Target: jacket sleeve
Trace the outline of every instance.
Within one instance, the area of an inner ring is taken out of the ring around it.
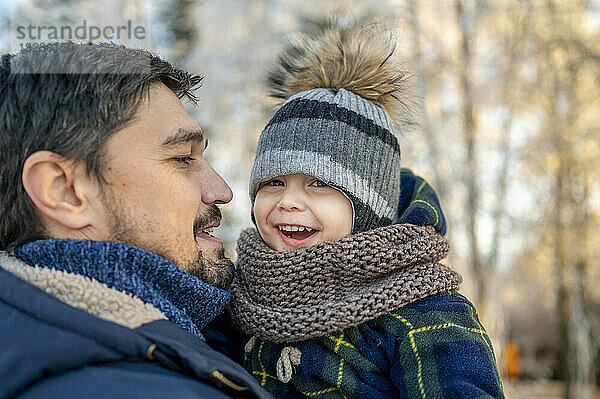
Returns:
[[[393,223],[408,223],[420,226],[430,225],[435,227],[436,231],[443,235],[446,235],[446,222],[444,214],[436,192],[430,184],[422,178],[414,174],[410,169],[401,168],[401,197],[398,204],[397,212],[398,216]]]
[[[150,363],[142,363],[125,362],[117,364],[89,366],[43,379],[31,386],[15,398],[23,399],[62,398],[68,399],[83,398],[97,399],[114,398],[149,398],[186,398],[224,399],[230,397],[213,386]]]
[[[399,390],[402,397],[421,398],[504,398],[502,386],[491,343],[487,334],[479,322],[475,313],[432,311],[419,315],[420,322],[411,323],[409,318],[404,319],[410,326],[408,333],[402,337],[398,337],[396,348],[396,356],[390,370],[390,377]],[[427,318],[426,324],[421,322]]]

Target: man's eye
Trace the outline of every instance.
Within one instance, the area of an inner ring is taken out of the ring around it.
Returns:
[[[190,156],[181,156],[183,157],[178,157],[174,158],[174,160],[187,166],[191,165],[192,162],[196,160],[197,159]]]
[[[328,187],[328,185],[324,182],[320,180],[313,180],[315,181],[311,182],[310,186],[315,187]]]

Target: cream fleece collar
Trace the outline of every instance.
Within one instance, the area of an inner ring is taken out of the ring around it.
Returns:
[[[9,255],[5,252],[0,252],[0,267],[10,273],[34,286],[68,305],[85,311],[104,320],[116,323],[129,328],[136,328],[150,322],[167,318],[160,310],[136,297],[117,290],[95,280],[81,275],[43,267],[31,266],[15,257]]]

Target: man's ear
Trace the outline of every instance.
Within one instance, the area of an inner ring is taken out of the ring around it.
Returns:
[[[90,224],[90,211],[86,192],[90,187],[83,174],[74,167],[73,162],[66,159],[55,153],[48,151],[39,151],[30,155],[24,163],[22,175],[22,183],[27,193],[41,214],[42,218],[48,220],[50,224],[57,225],[67,229],[78,230],[84,228]]]

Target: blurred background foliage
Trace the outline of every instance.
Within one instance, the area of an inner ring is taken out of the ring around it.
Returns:
[[[151,49],[169,60],[205,77],[199,108],[188,110],[211,137],[207,157],[233,188],[234,202],[222,207],[225,217],[218,233],[226,242],[228,252],[235,258],[235,240],[242,229],[251,226],[246,186],[258,136],[275,109],[267,96],[262,82],[282,46],[308,19],[338,13],[360,16],[371,12],[397,33],[399,55],[412,77],[412,107],[420,128],[401,136],[402,164],[428,180],[438,190],[447,218],[453,251],[448,262],[466,278],[461,290],[477,304],[480,315],[493,340],[508,397],[599,398],[600,366],[600,117],[600,1],[585,0],[278,0],[134,0],[126,2],[78,0],[9,0],[0,7],[0,50],[8,51],[12,16],[39,22],[75,23],[98,16],[119,21],[126,14],[142,14],[151,33]]]

